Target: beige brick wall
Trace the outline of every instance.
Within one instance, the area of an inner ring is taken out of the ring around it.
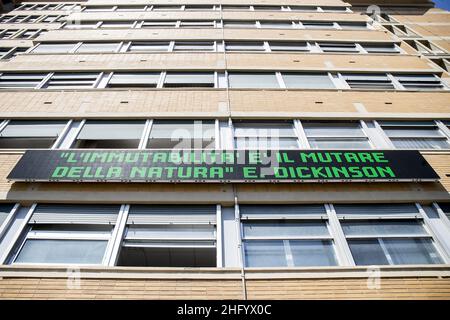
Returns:
[[[367,279],[334,279],[270,280],[250,280],[246,281],[248,297],[250,299],[450,299],[450,278],[418,278],[409,279],[400,278],[384,279],[380,280],[380,289],[369,289],[367,286]]]
[[[90,117],[175,117],[225,117],[229,115],[227,104],[228,98],[226,91],[214,89],[208,90],[162,90],[141,91],[114,90],[70,91],[65,92],[51,91],[0,91],[0,113],[3,118],[13,117],[42,117],[45,111],[45,117],[79,118]],[[450,112],[449,93],[445,92],[387,92],[347,91],[325,90],[320,91],[306,90],[229,90],[229,96],[231,115],[238,117],[324,117],[353,117],[357,118],[378,117],[397,117],[401,116],[416,117],[447,117]],[[273,101],[283,101],[277,104],[275,109]]]
[[[55,278],[11,278],[5,277],[0,282],[0,299],[7,299],[243,299],[241,280],[196,280],[140,279],[82,279],[80,289],[67,289],[67,279]],[[407,278],[395,278],[381,279],[379,289],[368,289],[366,279],[284,279],[246,280],[247,298],[251,300],[256,299],[398,299],[450,299],[450,278],[425,277]]]
[[[155,279],[132,280],[120,279],[86,279],[82,280],[80,289],[67,289],[67,279],[35,278],[4,278],[0,280],[0,299],[242,299],[242,286],[241,281],[237,280],[171,280],[165,279],[161,280]]]
[[[110,30],[106,29],[86,30],[53,30],[39,36],[35,41],[93,41],[97,40],[106,41],[139,40],[175,40],[179,39],[190,40],[201,40],[205,39],[212,40],[253,40],[256,38],[267,40],[289,40],[344,41],[353,41],[356,39],[363,41],[375,41],[392,42],[394,38],[386,31],[377,31],[321,30],[284,30],[262,29],[200,29],[195,31],[179,28],[181,29],[134,29],[131,33],[130,30],[121,29]]]
[[[424,156],[426,160],[430,163],[436,172],[437,172],[441,179],[440,181],[442,185],[443,185],[446,189],[450,194],[450,154],[447,154],[431,153],[429,154],[425,154]]]
[[[298,54],[234,53],[200,53],[172,53],[138,54],[131,53],[115,54],[83,54],[61,55],[21,55],[9,61],[0,64],[0,71],[18,71],[37,70],[57,71],[114,70],[220,70],[226,69],[231,70],[307,70],[330,71],[426,71],[438,71],[437,67],[431,64],[426,60],[415,56],[401,55],[370,56],[360,55],[316,54]]]

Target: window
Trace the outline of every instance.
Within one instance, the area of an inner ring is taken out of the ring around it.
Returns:
[[[147,87],[156,88],[160,77],[160,72],[136,73],[125,73],[115,72],[109,81],[106,87]]]
[[[228,77],[229,87],[232,88],[279,88],[280,86],[274,72],[268,73],[239,73],[229,72]]]
[[[256,28],[256,23],[253,21],[223,21],[223,24],[224,28]]]
[[[102,264],[108,242],[111,237],[113,227],[117,219],[120,207],[119,205],[100,205],[40,204],[35,209],[28,223],[28,230],[22,243],[17,246],[12,258],[12,263],[17,264]]]
[[[450,220],[450,203],[446,203],[443,202],[439,203],[438,204],[440,208],[449,220]]]
[[[264,44],[263,42],[239,42],[227,41],[225,44],[225,49],[228,51],[265,51]]]
[[[50,89],[68,89],[89,88],[93,88],[96,81],[100,74],[98,73],[54,73],[51,77],[43,86],[43,88]]]
[[[142,25],[142,28],[175,28],[177,22],[175,21],[144,21]]]
[[[40,44],[32,50],[32,53],[67,53],[71,51],[75,48],[76,44],[74,43],[52,43],[50,44]]]
[[[94,21],[93,22],[89,21],[68,21],[64,26],[65,29],[92,29],[96,28],[98,23]]]
[[[292,122],[281,122],[277,123],[265,122],[233,122],[234,132],[234,143],[236,149],[293,149],[299,148],[299,142]]]
[[[359,51],[357,48],[355,43],[319,43],[319,47],[321,48],[323,52],[343,52],[358,53]]]
[[[425,264],[443,263],[433,244],[433,240],[424,227],[417,208],[412,204],[389,204],[363,205],[333,205],[340,220],[341,226],[346,237],[356,265],[378,265]]]
[[[0,133],[0,149],[24,149],[47,148],[51,148],[63,130],[67,123],[66,121],[44,121],[22,120],[11,120]]]
[[[14,204],[5,203],[1,203],[3,204],[0,204],[0,229],[7,219],[11,212],[14,207]]]
[[[77,53],[86,53],[93,52],[91,53],[98,52],[116,52],[120,44],[118,43],[82,43],[76,50]]]
[[[326,212],[323,205],[279,205],[273,206],[251,205],[240,205],[241,220],[243,224],[243,235],[245,258],[245,266],[250,267],[286,267],[309,266],[327,266],[338,265],[334,251],[332,238],[329,232]]]
[[[96,12],[109,11],[113,11],[114,7],[112,6],[86,6],[85,10],[82,11],[85,12]]]
[[[314,12],[318,11],[318,8],[314,6],[289,6],[291,10],[291,11],[308,12]]]
[[[258,6],[253,6],[254,10],[257,11],[280,11],[281,9],[281,7],[279,6],[262,6],[256,5]]]
[[[380,44],[374,43],[362,43],[361,46],[369,53],[400,53],[399,49],[396,44],[390,43],[385,43]]]
[[[213,41],[207,42],[186,42],[176,41],[174,45],[174,51],[214,51],[215,46]]]
[[[337,7],[333,6],[323,7],[322,5],[321,9],[325,12],[345,12],[347,11],[347,7]]]
[[[12,29],[5,29],[7,30],[0,31],[0,39],[6,39],[10,38],[20,30]]]
[[[214,10],[214,6],[212,5],[186,5],[185,7],[185,11],[210,11]]]
[[[39,30],[27,30],[23,32],[22,32],[15,36],[15,39],[32,39],[36,38],[39,33]]]
[[[449,149],[450,145],[447,138],[433,121],[378,121],[378,122],[395,147],[401,149]]]
[[[180,26],[182,28],[205,28],[209,27],[213,28],[215,26],[215,22],[213,21],[181,21]]]
[[[307,29],[330,29],[334,28],[334,24],[333,22],[329,22],[311,21],[302,21],[303,26]]]
[[[250,6],[242,5],[222,5],[222,10],[225,11],[245,11],[250,10]]]
[[[305,51],[310,51],[306,42],[277,42],[273,41],[275,42],[269,42],[269,44],[271,51],[300,51],[304,52]]]
[[[370,149],[371,147],[368,137],[364,133],[359,122],[346,122],[324,121],[302,121],[303,128],[311,148],[316,149]]]
[[[55,22],[56,20],[59,16],[54,15],[51,15],[47,16],[42,20],[41,19],[40,23],[48,23]]]
[[[211,149],[215,148],[215,122],[211,120],[196,121],[190,120],[182,121],[154,120],[150,133],[147,148],[152,149],[170,149],[174,148],[181,149]]]
[[[144,6],[118,6],[116,10],[118,12],[125,12],[140,11],[144,11],[146,7]]]
[[[196,206],[188,205],[179,206],[171,205],[132,205],[129,211],[124,239],[121,250],[118,263],[119,266],[142,266],[165,267],[216,267],[216,205],[200,205]]]
[[[123,28],[127,29],[128,28],[132,28],[134,22],[130,21],[106,21],[101,24],[100,28],[104,29],[113,28]]]
[[[260,24],[261,28],[273,28],[278,29],[276,28],[284,29],[288,29],[293,28],[293,26],[292,22],[288,21],[289,22],[268,21],[261,21]]]
[[[282,73],[282,77],[287,88],[315,89],[331,89],[335,87],[330,77],[326,74],[304,73]]]
[[[138,147],[144,127],[145,121],[104,121],[88,120],[83,126],[76,139],[72,147],[72,148],[91,149],[96,148],[103,149],[101,148],[110,149],[133,149]]]
[[[339,26],[343,29],[350,30],[366,30],[367,28],[367,23],[365,22],[339,22]]]
[[[384,89],[382,90],[390,89],[394,89],[394,86],[391,81],[386,74],[342,74],[342,78],[344,79],[351,89]]]
[[[430,74],[394,74],[394,76],[406,90],[440,90],[444,89],[444,87],[440,80],[436,75]]]
[[[181,6],[173,5],[155,5],[152,10],[155,11],[167,11],[178,10],[182,10],[182,8]]]
[[[41,83],[44,78],[47,74],[39,73],[0,73],[0,88],[6,89],[11,88],[34,88]]]
[[[191,72],[193,73],[187,72],[167,72],[164,82],[163,87],[170,87],[174,88],[179,87],[209,87],[213,88],[215,85],[214,76],[214,72]]]
[[[132,42],[128,49],[129,52],[145,52],[164,51],[168,51],[169,46],[169,42]]]

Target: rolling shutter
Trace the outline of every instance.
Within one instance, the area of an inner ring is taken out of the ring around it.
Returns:
[[[417,208],[414,204],[337,204],[333,206],[339,218],[355,218],[359,219],[384,217],[391,218],[421,218],[420,214]]]
[[[184,206],[166,205],[132,205],[130,209],[127,224],[216,224],[216,205],[188,205]]]
[[[31,217],[29,223],[34,224],[115,224],[117,220],[120,207],[120,205],[82,205],[60,204],[39,204],[36,208]]]
[[[240,205],[239,208],[241,216],[241,219],[254,219],[256,220],[263,219],[328,219],[325,207],[322,205]]]

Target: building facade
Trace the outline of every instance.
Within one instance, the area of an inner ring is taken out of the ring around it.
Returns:
[[[450,299],[450,13],[436,8],[428,1],[304,0],[91,0],[84,2],[60,1],[16,1],[14,9],[0,16],[0,298],[164,299],[317,299],[376,298],[399,299]]]

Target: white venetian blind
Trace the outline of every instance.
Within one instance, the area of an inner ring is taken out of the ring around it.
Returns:
[[[131,225],[132,224],[216,224],[216,206],[214,205],[169,205],[132,205],[130,209],[127,224]]]
[[[34,211],[29,223],[34,224],[115,224],[117,220],[118,214],[120,209],[120,205],[84,205],[62,204],[39,204]]]
[[[82,140],[95,140],[136,139],[140,139],[142,134],[145,122],[143,121],[87,121],[83,127],[77,138],[77,139]]]
[[[25,137],[47,137],[52,138],[57,137],[64,128],[67,122],[65,121],[10,121],[3,131],[0,133],[0,137],[16,138]]]
[[[239,208],[242,219],[257,219],[255,220],[264,219],[327,219],[327,213],[325,207],[322,205],[240,205]]]

